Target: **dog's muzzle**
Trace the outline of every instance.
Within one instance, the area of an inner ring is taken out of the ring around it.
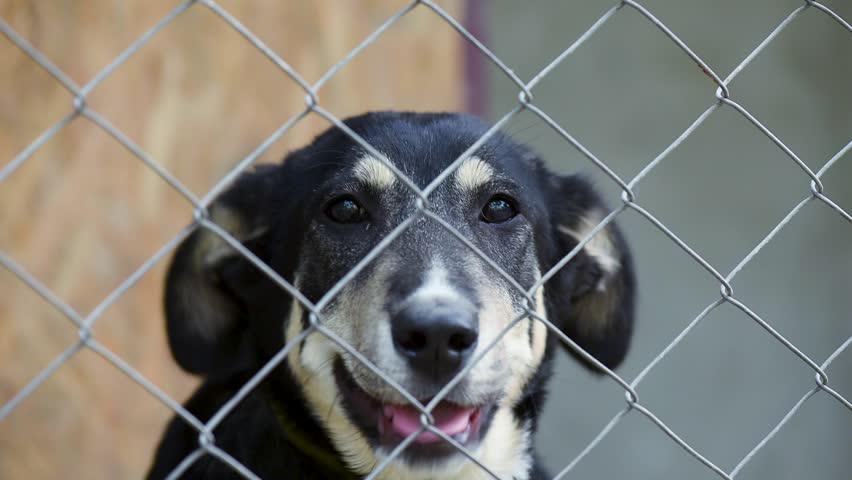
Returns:
[[[477,311],[473,305],[463,302],[430,299],[426,301],[407,302],[390,316],[393,347],[410,369],[411,381],[430,386],[416,398],[425,405],[469,363],[479,339]],[[337,382],[349,411],[356,423],[381,446],[390,449],[423,428],[421,411],[411,405],[381,402],[358,385],[341,363],[335,370]],[[433,429],[463,445],[477,443],[488,424],[493,408],[491,401],[479,404],[460,404],[444,399],[432,409]],[[415,437],[411,446],[406,452],[409,459],[435,459],[457,452],[437,432],[426,429]]]

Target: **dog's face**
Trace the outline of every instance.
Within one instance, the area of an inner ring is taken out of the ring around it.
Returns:
[[[487,129],[482,123],[462,115],[375,113],[351,119],[346,124],[385,157],[376,159],[340,130],[329,130],[304,149],[291,154],[281,166],[264,167],[244,176],[210,209],[213,218],[314,303],[321,300],[383,241],[387,244],[328,300],[318,320],[336,339],[310,327],[310,313],[213,233],[198,232],[180,248],[170,272],[167,299],[170,340],[177,360],[188,370],[208,374],[235,368],[253,368],[302,335],[287,356],[286,365],[311,411],[351,470],[365,475],[401,442],[421,428],[420,414],[397,389],[401,388],[425,405],[467,366],[471,368],[432,411],[436,428],[462,445],[500,475],[523,479],[530,466],[530,435],[535,418],[523,406],[539,399],[548,342],[547,326],[524,314],[525,307],[548,319],[609,367],[624,356],[632,322],[633,281],[629,255],[619,232],[612,225],[600,231],[568,265],[529,298],[512,283],[528,290],[605,216],[605,209],[584,180],[550,174],[532,153],[498,134],[467,158],[423,201],[384,162],[389,162],[422,189],[471,146]],[[470,462],[432,431],[422,432],[388,470],[389,478],[471,477]],[[344,341],[393,381],[394,385],[372,371],[339,344]],[[441,223],[451,227],[489,259],[480,256]],[[500,275],[489,260],[511,275],[513,282]]]

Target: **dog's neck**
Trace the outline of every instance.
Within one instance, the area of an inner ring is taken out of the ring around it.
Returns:
[[[359,476],[350,471],[341,460],[339,454],[327,441],[316,432],[305,428],[288,415],[286,406],[277,401],[274,395],[266,389],[264,393],[267,401],[287,442],[296,450],[309,460],[323,473],[329,478],[345,480],[357,480]]]

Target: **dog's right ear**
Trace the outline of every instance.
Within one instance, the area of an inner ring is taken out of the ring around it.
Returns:
[[[263,274],[216,233],[202,227],[189,236],[177,249],[167,274],[164,299],[169,343],[173,356],[182,368],[192,373],[207,374],[242,368],[250,359],[251,349],[246,312],[245,297],[240,293],[257,284]],[[259,167],[250,173],[244,174],[209,207],[210,220],[225,230],[256,255],[264,259],[263,250],[273,219],[271,215],[280,215],[281,193],[286,191],[281,165]]]

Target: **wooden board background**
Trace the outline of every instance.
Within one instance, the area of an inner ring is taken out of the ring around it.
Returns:
[[[78,311],[85,315],[192,218],[186,201],[118,143],[87,120],[77,118],[0,186],[0,248]],[[195,5],[159,34],[91,94],[89,103],[199,196],[211,187],[224,173],[303,106],[304,93],[245,40],[202,5]],[[81,350],[0,424],[0,479],[118,479],[142,477],[170,411],[94,352]],[[370,109],[454,110],[459,107],[461,92],[461,38],[429,10],[420,7],[380,38],[321,91],[321,104],[341,117]],[[179,2],[160,0],[106,1],[50,1],[2,0],[0,16],[82,85]],[[407,1],[334,1],[224,0],[220,3],[312,82]],[[9,272],[0,267],[0,403],[4,403],[78,338],[74,326]],[[161,262],[97,321],[94,337],[174,398],[184,400],[198,382],[174,366],[165,343],[160,299],[165,262]],[[0,36],[0,165],[5,165],[41,133],[72,110],[72,95],[6,39]],[[260,161],[276,161],[328,125],[313,115],[276,143]],[[458,18],[459,4],[445,2],[445,7]]]

